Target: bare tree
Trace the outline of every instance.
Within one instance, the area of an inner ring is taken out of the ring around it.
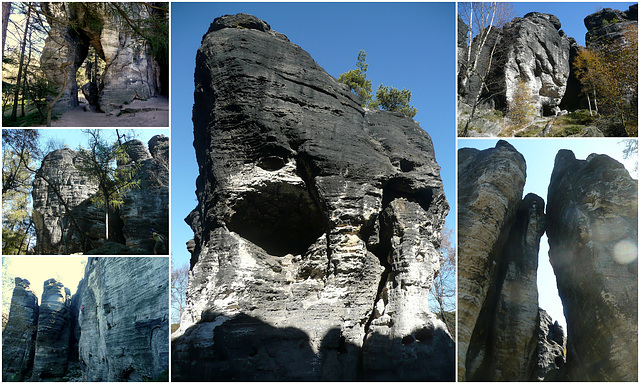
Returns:
[[[470,102],[471,112],[462,131],[462,136],[467,136],[469,125],[482,101],[481,96],[484,91],[489,91],[488,80],[496,61],[497,50],[501,39],[498,30],[513,18],[513,9],[510,3],[496,2],[473,2],[469,3],[458,3],[459,18],[469,27],[465,37],[466,43],[464,58],[458,74],[460,89],[469,93],[466,98]]]
[[[451,335],[455,335],[455,327],[456,321],[455,317],[456,303],[456,251],[455,240],[453,230],[446,227],[443,230],[443,238],[441,246],[441,250],[443,254],[444,261],[438,274],[435,278],[430,293],[430,301],[432,310],[436,311],[442,320],[446,325]]]
[[[2,57],[4,60],[4,50],[7,30],[9,19],[11,8],[11,2],[2,2]]]
[[[189,265],[188,263],[175,267],[172,259],[171,278],[171,306],[172,310],[171,319],[171,323],[177,323],[179,320],[186,306],[186,294],[188,286]]]

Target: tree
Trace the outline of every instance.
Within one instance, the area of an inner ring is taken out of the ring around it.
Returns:
[[[437,313],[440,318],[446,325],[451,335],[455,336],[455,326],[456,322],[455,318],[456,304],[456,251],[455,240],[453,230],[446,227],[443,230],[443,238],[441,248],[443,256],[443,263],[439,272],[435,278],[430,293],[430,306],[433,311]]]
[[[2,2],[2,58],[4,61],[4,52],[6,37],[9,18],[11,11],[11,2]]]
[[[533,96],[525,81],[520,78],[514,90],[509,106],[507,117],[517,126],[521,126],[526,124],[531,116],[535,115],[536,112],[533,103]]]
[[[20,83],[22,77],[24,58],[28,35],[30,17],[31,15],[31,7],[27,7],[26,22],[23,39],[21,46],[20,60],[18,69],[17,82],[14,95],[14,100],[11,118],[11,121],[17,121],[17,116],[18,98],[21,90]]]
[[[510,3],[494,2],[471,2],[458,4],[460,18],[468,27],[467,33],[465,37],[466,43],[466,50],[459,66],[458,78],[459,82],[459,89],[465,92],[469,92],[465,99],[470,101],[471,111],[460,134],[462,136],[467,136],[470,123],[473,119],[479,105],[494,96],[488,81],[498,59],[503,52],[499,52],[498,45],[501,39],[496,31],[513,18],[513,9]]]
[[[634,172],[638,170],[638,139],[625,139],[620,142],[624,145],[623,154],[623,159],[629,159],[629,158],[633,159],[635,164],[634,167]]]
[[[188,285],[189,267],[188,263],[176,267],[172,259],[171,272],[171,304],[172,308],[171,319],[172,324],[179,323],[182,314],[186,306],[186,296]]]
[[[413,117],[417,114],[417,109],[409,104],[411,99],[411,91],[404,89],[401,91],[393,87],[385,86],[381,85],[377,88],[376,95],[376,100],[371,103],[379,108],[379,109],[388,111],[399,112],[409,117]]]
[[[109,211],[120,207],[124,203],[123,198],[130,189],[139,187],[140,180],[135,177],[139,168],[135,165],[125,166],[118,166],[118,161],[123,161],[126,157],[127,143],[120,144],[116,141],[110,144],[101,138],[99,129],[83,131],[90,136],[89,150],[79,148],[80,160],[75,166],[92,180],[98,183],[98,192],[90,199],[94,204],[104,207],[105,221],[105,239],[109,241]]]
[[[366,78],[366,74],[368,66],[366,62],[366,54],[364,50],[360,50],[357,59],[356,68],[340,75],[338,81],[348,85],[353,92],[360,97],[362,107],[367,107],[372,99],[372,82]]]
[[[616,41],[606,41],[593,44],[589,47],[581,49],[574,64],[576,75],[587,91],[587,95],[591,94],[600,106],[599,111],[603,114],[608,114],[618,120],[628,136],[637,136],[638,68],[638,32],[637,25],[630,25],[624,33],[624,38]]]

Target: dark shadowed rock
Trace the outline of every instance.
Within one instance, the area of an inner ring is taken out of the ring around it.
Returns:
[[[70,291],[60,282],[54,279],[50,279],[44,282],[43,294],[39,311],[37,333],[33,371],[31,380],[36,381],[65,376],[69,355],[69,345],[71,326],[71,320],[69,311],[71,298]]]
[[[548,233],[550,248],[550,259],[555,272],[568,326],[567,357],[567,368],[570,379],[580,381],[638,381],[638,306],[638,234],[637,197],[638,185],[621,164],[605,155],[592,154],[585,160],[577,160],[570,150],[562,150],[557,154],[548,192]]]
[[[7,322],[2,334],[2,381],[23,381],[27,379],[32,370],[39,310],[37,298],[31,289],[30,284],[28,280],[16,277],[11,303],[9,315]]]
[[[429,311],[427,296],[435,274],[440,269],[440,233],[448,208],[429,136],[411,119],[395,113],[363,110],[352,93],[323,70],[306,52],[253,16],[243,14],[218,18],[213,22],[197,54],[193,116],[196,154],[200,172],[196,185],[199,204],[187,219],[196,235],[190,245],[192,267],[187,306],[172,342],[173,380],[344,380],[397,378],[419,380],[453,379],[454,366],[453,343],[443,324]]]
[[[566,338],[564,330],[556,320],[554,323],[550,316],[543,309],[539,308],[539,316],[538,341],[536,354],[537,358],[535,370],[535,376],[531,377],[531,381],[562,381],[565,368],[565,354]]]
[[[79,284],[77,292],[78,298],[74,305],[78,321],[78,335],[79,358],[82,369],[82,377],[84,381],[141,381],[156,378],[162,372],[168,369],[168,342],[169,328],[168,305],[168,258],[103,258],[89,258],[83,279]]]
[[[625,35],[629,28],[633,26],[637,27],[638,19],[637,11],[638,5],[633,3],[626,12],[609,8],[605,8],[584,18],[584,24],[588,31],[585,36],[585,40],[587,47],[598,45],[606,45],[628,41]]]

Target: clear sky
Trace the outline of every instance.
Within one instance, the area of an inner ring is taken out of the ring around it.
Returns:
[[[570,37],[575,38],[579,45],[585,46],[585,35],[587,30],[584,24],[584,18],[604,8],[610,8],[622,11],[626,11],[631,4],[637,4],[634,2],[539,2],[535,3],[531,2],[513,2],[515,16],[521,17],[530,12],[536,12],[553,14],[559,19],[562,25],[561,29]]]
[[[10,298],[12,294],[14,285],[13,281],[15,277],[26,279],[30,282],[30,286],[38,298],[38,303],[41,303],[43,287],[45,281],[53,277],[62,282],[64,286],[70,289],[72,296],[75,292],[79,282],[84,276],[84,268],[88,257],[66,257],[54,256],[40,257],[19,256],[15,257],[3,257],[3,282],[7,274],[11,279],[10,287],[7,287],[3,283],[3,303],[10,303]],[[8,295],[8,301],[4,300]]]
[[[193,146],[193,126],[191,120],[193,99],[195,56],[203,35],[216,17],[242,12],[252,14],[266,21],[272,29],[286,35],[290,41],[308,52],[320,66],[336,78],[342,73],[355,68],[358,52],[362,49],[367,51],[368,77],[373,83],[374,92],[379,84],[390,85],[399,89],[406,88],[412,91],[412,103],[418,110],[415,120],[432,136],[437,160],[441,167],[446,196],[452,208],[446,224],[455,229],[455,12],[454,3],[175,3],[171,5],[172,96],[172,254],[177,265],[187,263],[189,256],[184,243],[194,235],[183,220],[197,203],[194,191],[197,168]]]
[[[569,149],[573,151],[577,159],[585,159],[592,153],[605,154],[624,164],[633,177],[637,179],[637,171],[634,170],[638,158],[624,160],[622,153],[624,146],[619,138],[574,138],[566,139],[556,138],[552,139],[536,138],[514,138],[506,140],[511,144],[524,156],[527,166],[527,174],[523,197],[528,193],[535,193],[547,202],[547,190],[554,164],[555,156],[560,149]],[[566,323],[562,309],[562,304],[558,296],[554,273],[548,259],[549,247],[545,233],[540,244],[538,278],[539,304],[554,320],[558,320],[566,331]],[[498,139],[458,139],[458,148],[470,147],[482,150],[495,147]]]

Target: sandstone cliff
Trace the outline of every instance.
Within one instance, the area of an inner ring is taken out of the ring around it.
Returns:
[[[92,46],[101,59],[105,62],[105,71],[100,76],[101,80],[99,84],[93,86],[97,92],[97,102],[101,111],[108,112],[136,98],[147,98],[158,95],[162,87],[167,88],[169,84],[162,84],[161,79],[167,72],[167,68],[162,68],[154,58],[151,48],[146,41],[132,32],[105,3],[58,2],[60,3],[42,3],[42,9],[51,27],[41,55],[40,65],[48,79],[59,89],[64,89],[63,97],[54,106],[54,112],[63,112],[78,106],[78,86],[76,82],[76,72],[87,56],[89,47]],[[140,17],[145,17],[146,8],[140,7]]]
[[[577,160],[570,150],[562,150],[557,154],[548,192],[548,233],[550,248],[550,259],[555,272],[568,326],[567,366],[570,379],[580,381],[638,381],[638,305],[638,251],[637,180],[632,179],[622,165],[605,155],[592,154],[585,160]]]
[[[78,298],[75,309],[78,317],[78,351],[83,381],[142,381],[155,378],[168,368],[168,348],[169,328],[168,305],[168,258],[127,258],[115,257],[113,258],[89,258],[85,272],[85,277],[79,284],[77,294]]]
[[[32,195],[33,199],[33,215],[37,238],[36,249],[39,254],[68,254],[93,250],[103,245],[105,231],[104,208],[93,204],[90,200],[98,191],[98,184],[76,167],[81,160],[79,153],[67,148],[50,152],[44,159],[33,183]],[[129,153],[128,160],[118,164],[119,167],[138,167],[137,176],[140,181],[139,188],[128,191],[120,208],[110,210],[110,240],[122,243],[129,248],[121,252],[132,253],[153,254],[154,241],[149,232],[152,227],[168,240],[168,172],[168,155],[169,139],[163,135],[156,135],[149,142],[149,149],[138,140],[125,143]]]
[[[23,381],[30,375],[33,365],[33,361],[35,350],[35,343],[37,331],[37,322],[39,313],[38,300],[31,288],[28,280],[16,277],[11,303],[9,317],[2,334],[2,381]]]
[[[624,34],[627,29],[631,26],[637,26],[638,20],[638,4],[632,4],[627,11],[616,10],[609,8],[605,8],[595,13],[588,16],[584,19],[585,26],[588,30],[585,36],[585,40],[587,47],[595,45],[608,44],[614,43],[622,41],[626,41]]]
[[[414,121],[396,113],[363,110],[350,91],[320,68],[306,52],[253,16],[242,14],[217,18],[204,36],[196,58],[194,121],[195,148],[200,171],[197,183],[198,206],[187,219],[194,231],[187,306],[172,344],[173,380],[452,380],[454,373],[454,344],[443,323],[429,311],[427,295],[442,258],[439,251],[443,222],[448,210],[430,138]]]
[[[45,282],[42,300],[40,308],[27,280],[16,278],[11,310],[6,328],[3,332],[3,381],[78,381],[145,381],[162,378],[168,371],[169,350],[168,275],[168,258],[144,258],[89,258],[85,271],[85,277],[80,282],[76,293],[71,297],[68,289],[53,278]]]

